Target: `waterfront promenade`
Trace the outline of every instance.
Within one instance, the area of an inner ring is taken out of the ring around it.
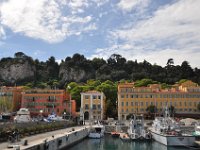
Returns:
[[[53,138],[57,138],[56,137],[61,135],[62,134],[66,134],[72,132],[73,128],[76,132],[76,130],[84,129],[82,128],[86,128],[89,126],[78,126],[76,127],[71,127],[67,128],[54,131],[43,133],[35,135],[29,136],[23,138],[18,142],[13,143],[7,142],[0,143],[0,148],[1,150],[5,150],[8,149],[8,145],[20,145],[20,150],[25,149],[27,148],[24,148],[28,146],[22,146],[24,145],[24,141],[27,140],[27,145],[31,146],[44,141],[47,140],[49,140]]]

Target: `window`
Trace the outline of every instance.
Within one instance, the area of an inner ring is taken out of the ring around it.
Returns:
[[[121,102],[121,106],[124,106],[124,102]]]
[[[187,102],[185,102],[185,106],[187,106]]]
[[[124,95],[121,95],[121,98],[124,98]]]
[[[180,106],[182,106],[182,103],[180,101]]]
[[[126,106],[128,106],[128,102],[126,102]]]
[[[148,106],[148,102],[146,102],[146,106]]]
[[[128,113],[128,109],[126,109],[127,114]]]
[[[93,95],[93,99],[96,99],[98,97],[95,95]]]
[[[89,99],[89,95],[85,95],[85,99]]]
[[[124,112],[124,110],[122,108],[122,112]]]
[[[128,94],[127,93],[126,98],[128,98]]]
[[[101,99],[101,96],[99,94],[98,99]]]
[[[100,108],[101,110],[101,105],[100,104],[97,105],[99,110]]]
[[[89,105],[87,104],[85,104],[85,109],[89,109]]]
[[[135,105],[133,104],[135,103],[131,102],[131,106]]]
[[[96,110],[96,106],[97,105],[93,104],[93,110]]]
[[[141,106],[143,106],[143,102],[141,102]]]
[[[131,94],[131,98],[134,98],[133,94],[132,96]]]

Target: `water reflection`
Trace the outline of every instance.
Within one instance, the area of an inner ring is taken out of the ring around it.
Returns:
[[[118,138],[114,138],[109,135],[105,135],[105,137],[101,139],[86,139],[82,141],[74,146],[66,149],[71,150],[135,150],[133,149],[138,150],[186,150],[189,148],[179,147],[181,148],[173,147],[166,147],[166,146],[154,141],[152,142],[129,142],[123,141]]]

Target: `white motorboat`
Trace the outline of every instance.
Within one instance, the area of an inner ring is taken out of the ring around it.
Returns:
[[[134,115],[134,117],[135,118],[131,119],[129,127],[128,132],[129,137],[133,140],[151,140],[152,136],[151,137],[151,133],[144,129],[144,119],[143,115]]]
[[[31,122],[30,111],[26,108],[20,108],[19,112],[18,110],[17,113],[17,114],[14,118],[14,122],[19,123]]]
[[[44,118],[44,121],[47,122],[61,121],[65,121],[64,120],[62,117],[58,116],[54,113],[50,114],[47,118]]]
[[[90,138],[96,138],[94,139],[100,138],[104,136],[105,128],[102,124],[101,125],[99,121],[96,125],[91,126],[91,128],[90,132],[88,136]]]
[[[196,123],[195,126],[195,130],[193,134],[195,136],[196,136],[200,137],[200,123]]]
[[[164,117],[156,117],[154,121],[153,122],[152,128],[150,128],[151,133],[154,140],[167,146],[194,146],[195,142],[195,136],[187,134],[184,134],[181,132],[179,124],[172,118],[170,117],[169,113],[168,108],[166,108]]]

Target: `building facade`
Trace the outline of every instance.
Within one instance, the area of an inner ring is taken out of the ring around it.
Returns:
[[[81,101],[80,116],[84,117],[83,118],[83,120],[103,120],[105,116],[105,100],[106,98],[103,92],[93,91],[89,91],[81,93]]]
[[[126,119],[126,117],[130,114],[136,113],[143,114],[147,113],[146,109],[147,109],[148,106],[152,105],[156,106],[158,114],[162,112],[164,107],[168,106],[174,106],[176,114],[196,114],[198,113],[197,106],[199,102],[200,104],[200,88],[197,84],[190,81],[187,81],[181,84],[177,84],[173,86],[169,89],[162,89],[160,84],[154,84],[147,86],[149,87],[136,87],[135,88],[134,83],[122,83],[118,85],[118,119],[121,120]]]
[[[21,96],[22,88],[23,87],[9,87],[4,86],[0,87],[0,113],[14,112],[18,111],[21,106],[21,102],[22,94]]]
[[[71,100],[71,97],[69,93],[65,93],[67,92],[64,90],[58,90],[40,89],[33,89],[29,90],[26,90],[22,92],[22,96],[21,107],[24,108],[28,108],[31,114],[31,116],[39,116],[37,115],[47,116],[53,112],[60,116],[65,115],[63,114],[72,116],[76,114],[76,104],[75,100]],[[71,106],[70,104],[71,102]]]

